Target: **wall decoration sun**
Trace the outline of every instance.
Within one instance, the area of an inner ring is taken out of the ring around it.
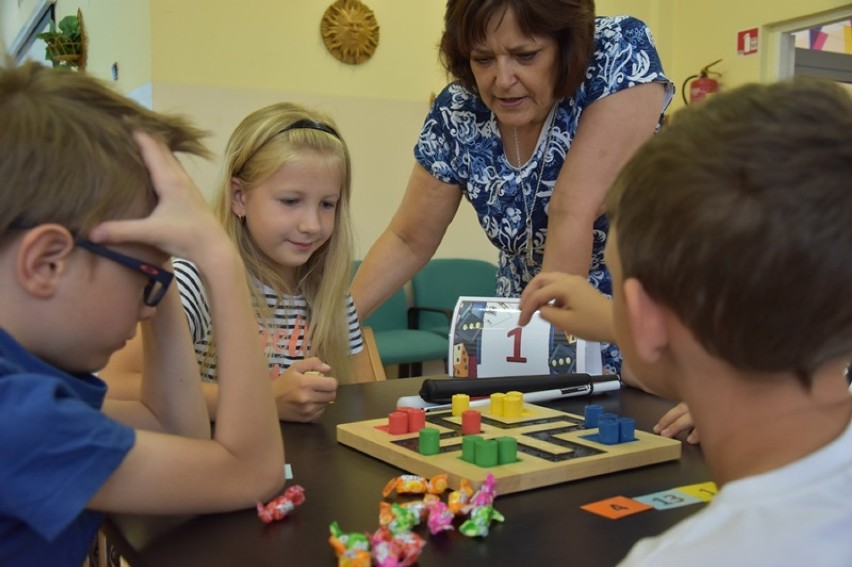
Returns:
[[[358,0],[338,0],[327,8],[321,21],[321,34],[325,45],[329,52],[337,59],[348,64],[361,64],[370,58],[378,45],[379,37],[379,27],[372,10]]]

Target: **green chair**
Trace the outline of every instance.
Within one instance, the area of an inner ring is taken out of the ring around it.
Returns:
[[[448,259],[431,259],[412,279],[413,305],[410,311],[409,327],[431,332],[449,341],[449,331],[453,312],[459,297],[468,296],[494,297],[496,289],[496,266],[486,261],[473,259],[452,258]]]
[[[362,326],[371,327],[374,333],[375,341],[383,366],[399,365],[399,377],[419,376],[422,372],[422,361],[443,360],[446,367],[449,344],[446,336],[440,337],[433,333],[408,327],[408,302],[405,289],[401,288],[395,293],[362,322]],[[353,273],[361,262],[356,261]]]

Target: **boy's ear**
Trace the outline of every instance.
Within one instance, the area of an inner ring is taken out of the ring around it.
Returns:
[[[240,180],[232,176],[230,184],[231,208],[232,212],[237,216],[241,218],[245,216],[245,192],[242,187]]]
[[[624,282],[622,292],[627,316],[636,353],[645,363],[657,362],[668,344],[668,335],[664,310],[657,302],[648,295],[640,281],[634,278],[629,278]]]
[[[22,287],[35,298],[48,299],[54,295],[59,277],[66,271],[68,257],[75,247],[73,237],[65,227],[55,224],[43,224],[27,231],[19,244],[15,267],[17,279]]]

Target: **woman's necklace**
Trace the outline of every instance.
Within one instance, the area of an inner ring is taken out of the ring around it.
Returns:
[[[533,219],[532,215],[535,209],[535,206],[542,180],[546,153],[550,138],[550,132],[552,125],[552,119],[547,125],[548,131],[542,154],[541,161],[537,183],[533,197],[531,206],[527,206],[527,200],[523,193],[523,189],[521,192],[522,201],[524,205],[525,219],[525,228],[526,242],[525,249],[527,266],[531,267],[535,265],[533,255],[535,246],[534,245]],[[513,134],[517,163],[520,171],[522,165],[517,132],[517,128],[513,126]],[[532,154],[535,155],[535,148]]]

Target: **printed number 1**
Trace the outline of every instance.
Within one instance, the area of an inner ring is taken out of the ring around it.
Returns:
[[[512,362],[523,363],[527,362],[527,358],[521,356],[521,342],[522,328],[518,327],[507,332],[507,337],[514,337],[513,352],[512,356],[505,357],[507,362]]]

